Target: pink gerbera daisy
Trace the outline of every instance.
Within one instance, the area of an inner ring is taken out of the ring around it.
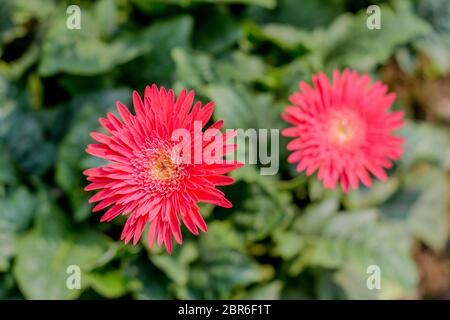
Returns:
[[[403,138],[391,135],[392,131],[402,126],[404,114],[400,111],[391,112],[387,111],[395,100],[395,94],[391,93],[387,94],[387,87],[379,81],[371,85],[371,77],[367,75],[360,75],[355,71],[346,70],[342,73],[334,70],[332,85],[323,73],[313,76],[314,89],[304,82],[299,83],[300,92],[296,92],[289,98],[293,106],[287,106],[282,118],[295,126],[283,130],[283,135],[295,138],[288,145],[288,150],[293,151],[287,160],[291,163],[297,163],[297,172],[305,171],[308,176],[318,170],[318,179],[322,181],[325,188],[335,188],[339,180],[344,193],[350,188],[357,189],[360,180],[365,186],[370,187],[372,182],[369,172],[382,181],[386,180],[387,176],[384,169],[392,168],[392,161],[401,158]]]
[[[180,227],[180,218],[189,231],[198,236],[198,229],[207,232],[207,226],[199,211],[197,203],[201,201],[228,208],[232,205],[216,187],[234,183],[232,178],[222,175],[242,166],[237,161],[223,160],[223,156],[236,148],[235,144],[225,144],[234,136],[235,132],[219,133],[224,121],[219,121],[213,124],[203,133],[202,129],[211,118],[214,106],[212,101],[204,106],[198,101],[192,108],[195,93],[183,90],[176,100],[172,90],[159,89],[154,85],[146,88],[143,102],[137,92],[133,92],[134,115],[121,103],[117,101],[117,107],[121,120],[111,113],[99,121],[109,134],[94,132],[90,136],[100,144],[89,144],[86,151],[92,155],[109,160],[108,164],[102,167],[89,169],[83,172],[90,183],[84,190],[101,190],[88,201],[99,202],[93,209],[94,212],[110,207],[102,217],[100,221],[110,221],[120,214],[129,215],[120,238],[127,243],[133,238],[133,245],[138,242],[145,226],[149,222],[148,240],[151,247],[156,239],[159,246],[164,243],[168,253],[172,252],[172,235],[179,244],[183,243]],[[182,140],[179,134],[187,133]],[[208,132],[209,138],[205,138]]]

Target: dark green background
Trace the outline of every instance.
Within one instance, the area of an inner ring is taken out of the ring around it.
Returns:
[[[66,25],[68,1],[1,0],[0,8],[0,299],[23,299],[131,298],[142,299],[181,298],[193,299],[214,298],[311,298],[316,299],[449,298],[448,202],[450,97],[450,2],[446,0],[403,1],[375,1],[381,8],[381,30],[368,30],[366,25],[368,1],[332,0],[158,0],[111,0],[71,2],[81,7],[81,30],[67,30]],[[156,83],[178,91],[182,88],[195,89],[199,100],[216,102],[215,119],[224,119],[227,128],[283,128],[280,114],[299,80],[310,81],[312,73],[346,67],[360,70],[386,82],[398,95],[394,108],[405,110],[408,121],[400,133],[406,138],[405,155],[390,172],[390,181],[344,195],[338,190],[326,192],[316,180],[297,173],[286,161],[285,138],[281,139],[280,172],[275,176],[260,176],[256,166],[247,166],[233,173],[238,182],[224,190],[235,206],[228,210],[202,204],[201,208],[210,230],[196,238],[183,230],[185,243],[170,256],[162,249],[149,249],[144,240],[137,246],[124,246],[119,239],[124,220],[100,224],[100,213],[91,214],[82,170],[103,164],[84,152],[91,131],[99,129],[98,118],[113,108],[117,99],[129,105],[132,89],[142,91],[146,84]],[[382,290],[366,289],[367,267],[373,263],[382,269]],[[82,269],[82,290],[68,290],[66,268],[74,263]]]

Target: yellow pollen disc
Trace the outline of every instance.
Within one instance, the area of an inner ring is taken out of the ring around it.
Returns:
[[[348,119],[339,119],[335,125],[334,131],[335,135],[335,137],[340,144],[344,144],[350,140],[354,137],[354,130],[352,126],[349,122]]]
[[[357,115],[349,112],[339,112],[331,116],[327,128],[329,141],[335,145],[341,147],[347,147],[360,140],[361,137],[357,136],[363,133],[360,121]]]
[[[172,160],[170,156],[166,152],[162,152],[154,156],[154,158],[150,160],[150,171],[153,178],[157,180],[163,181],[172,179],[176,177],[178,173],[177,166]]]

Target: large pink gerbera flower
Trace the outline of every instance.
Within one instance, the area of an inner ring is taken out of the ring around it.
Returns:
[[[176,100],[171,90],[159,89],[154,85],[146,88],[143,102],[137,92],[133,92],[133,102],[136,115],[131,114],[127,107],[117,101],[117,108],[122,120],[110,113],[99,121],[110,135],[94,132],[90,135],[100,144],[90,144],[86,151],[95,156],[109,160],[108,164],[102,167],[89,169],[83,172],[90,183],[84,190],[101,190],[91,198],[90,202],[100,202],[93,208],[93,212],[110,207],[102,217],[100,221],[110,221],[120,214],[128,216],[121,238],[126,244],[133,238],[133,245],[138,242],[145,226],[149,222],[148,242],[151,247],[157,237],[158,246],[164,243],[169,253],[172,251],[172,234],[178,243],[182,244],[182,234],[180,228],[180,218],[191,233],[198,235],[198,229],[207,232],[207,226],[198,209],[197,202],[202,201],[228,208],[232,205],[216,187],[232,184],[235,180],[222,174],[229,172],[241,166],[237,161],[223,160],[223,156],[236,148],[235,144],[226,145],[226,141],[234,136],[234,132],[220,133],[223,121],[216,122],[202,133],[202,129],[212,116],[214,106],[212,101],[203,107],[199,101],[192,107],[194,93],[183,90]]]
[[[322,181],[325,188],[335,188],[339,180],[344,193],[348,191],[349,187],[356,189],[360,180],[365,186],[370,187],[372,182],[369,172],[382,181],[388,179],[384,169],[392,167],[392,161],[401,158],[403,138],[392,136],[391,132],[403,125],[403,111],[387,112],[395,99],[395,94],[391,93],[387,94],[387,87],[380,82],[370,85],[371,79],[369,75],[360,75],[356,72],[347,70],[342,73],[334,70],[332,85],[323,73],[313,76],[314,89],[304,82],[299,83],[300,92],[296,92],[289,98],[293,106],[287,106],[282,118],[295,126],[283,130],[283,135],[295,138],[288,145],[288,150],[293,151],[287,160],[291,163],[297,163],[297,172],[305,171],[308,176],[318,170],[318,179]]]

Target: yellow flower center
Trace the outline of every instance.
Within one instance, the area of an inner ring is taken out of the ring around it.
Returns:
[[[154,156],[150,159],[149,168],[151,175],[155,180],[164,181],[174,179],[178,176],[179,172],[177,164],[172,161],[172,159],[168,153],[164,151],[154,153]]]
[[[340,110],[330,115],[329,121],[327,127],[327,132],[329,141],[336,146],[341,147],[347,147],[352,146],[356,143],[362,139],[362,135],[364,134],[363,125],[358,115],[353,112],[344,110]]]

